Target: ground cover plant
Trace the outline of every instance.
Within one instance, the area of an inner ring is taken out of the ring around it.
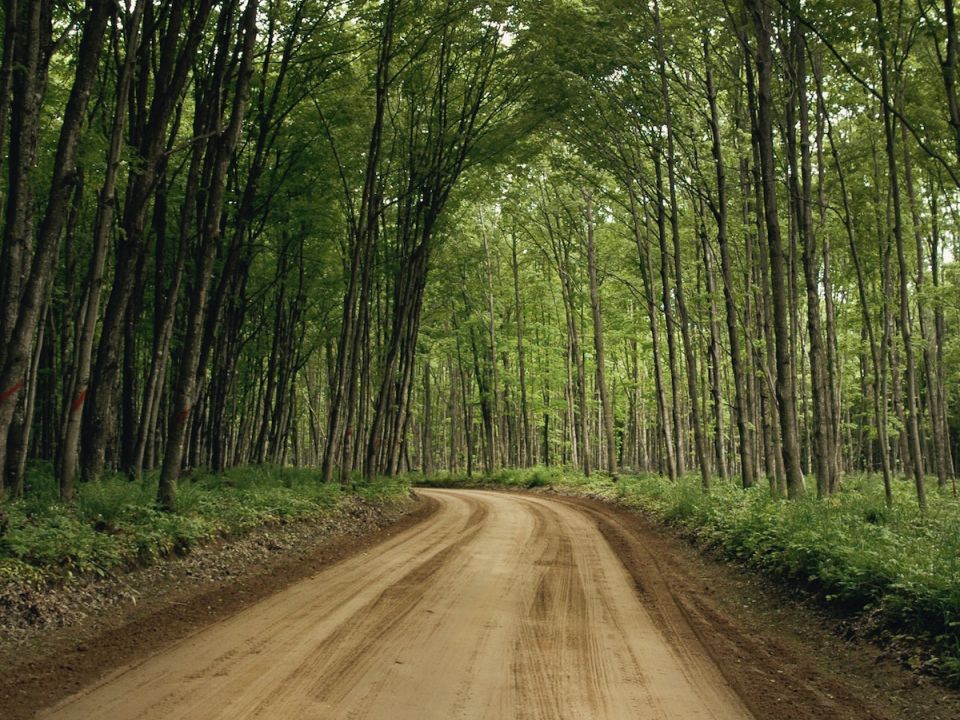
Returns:
[[[168,556],[183,554],[199,544],[219,538],[236,537],[258,527],[318,517],[339,511],[357,501],[383,504],[399,501],[409,496],[409,484],[403,478],[360,480],[346,485],[319,482],[316,471],[275,466],[234,468],[222,474],[195,473],[183,483],[177,512],[162,511],[155,503],[157,478],[154,472],[135,482],[119,475],[80,485],[76,503],[59,503],[56,481],[47,467],[37,467],[29,473],[29,490],[21,501],[5,504],[0,531],[0,580],[13,579],[47,583],[82,575],[100,575],[151,563]]]

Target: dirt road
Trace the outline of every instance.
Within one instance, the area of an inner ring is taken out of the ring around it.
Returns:
[[[463,718],[626,719],[734,719],[766,716],[731,679],[727,663],[673,599],[663,575],[642,579],[630,565],[644,560],[612,519],[600,520],[601,511],[554,499],[487,492],[421,490],[441,506],[427,521],[288,588],[137,663],[121,669],[42,714],[42,718],[210,720],[214,718],[285,718],[414,720]],[[811,717],[832,717],[829,703]]]

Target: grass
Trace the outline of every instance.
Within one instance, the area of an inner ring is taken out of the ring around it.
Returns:
[[[644,512],[677,529],[701,546],[760,571],[789,587],[801,587],[816,594],[825,603],[845,613],[859,616],[894,639],[920,640],[931,652],[914,663],[938,672],[954,684],[960,684],[960,501],[930,491],[930,506],[924,515],[918,510],[910,482],[896,483],[894,508],[885,508],[882,484],[875,476],[846,477],[842,491],[822,502],[813,497],[791,502],[772,499],[765,486],[744,490],[733,483],[716,483],[709,496],[701,493],[698,477],[687,477],[675,483],[656,475],[621,476],[616,483],[603,474],[586,478],[572,471],[539,468],[520,471],[503,471],[491,477],[469,480],[440,476],[431,480],[432,485],[531,487],[549,485],[562,492],[593,495]]]
[[[404,478],[354,482],[348,486],[319,483],[315,471],[269,466],[233,469],[221,475],[199,473],[179,484],[178,511],[170,514],[155,507],[156,475],[149,475],[137,483],[118,476],[80,485],[76,504],[66,505],[58,502],[56,482],[49,467],[41,466],[31,469],[28,480],[29,492],[24,500],[0,506],[0,580],[13,579],[42,584],[82,575],[100,575],[152,563],[166,557],[185,554],[198,545],[217,538],[240,536],[258,527],[329,515],[356,499],[381,505],[404,498],[409,494],[409,482]]]

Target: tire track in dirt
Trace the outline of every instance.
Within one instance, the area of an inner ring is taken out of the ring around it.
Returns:
[[[539,519],[546,542],[541,554],[532,564],[539,574],[532,602],[522,615],[513,671],[513,682],[518,691],[518,717],[563,717],[568,700],[560,690],[569,686],[568,678],[578,676],[582,681],[582,702],[589,710],[591,717],[606,717],[603,685],[606,669],[600,655],[600,647],[593,632],[580,632],[578,622],[589,624],[589,609],[586,594],[574,553],[572,537],[566,533],[561,519],[553,509],[531,502],[530,509]]]
[[[580,650],[566,655],[563,664],[581,680],[571,686],[569,676],[553,690],[574,687],[587,704],[581,715],[570,715],[568,707],[577,705],[573,697],[562,698],[557,711],[541,717],[742,718],[751,715],[709,659],[690,651],[654,626],[653,615],[645,605],[638,603],[632,580],[608,543],[598,541],[597,525],[579,511],[550,500],[527,496],[529,502],[540,505],[553,515],[571,553],[572,583],[580,592],[565,617],[576,620],[568,630],[572,644]]]

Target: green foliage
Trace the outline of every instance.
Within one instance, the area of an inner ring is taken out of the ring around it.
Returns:
[[[438,473],[428,478],[418,477],[415,481],[417,485],[424,487],[488,488],[529,489],[539,487],[572,486],[583,476],[565,469],[553,467],[537,467],[529,469],[499,469],[492,476],[476,475],[469,477],[465,475],[455,475],[445,472]]]
[[[847,477],[842,491],[824,501],[811,497],[796,501],[774,500],[765,486],[744,490],[733,483],[717,483],[708,496],[701,491],[698,477],[687,477],[675,484],[657,475],[622,476],[615,482],[600,473],[587,478],[574,472],[538,469],[530,471],[501,471],[492,477],[464,483],[462,478],[437,477],[433,485],[531,487],[539,484],[542,476],[557,490],[602,497],[649,514],[678,529],[701,546],[757,569],[785,584],[813,592],[825,602],[843,612],[868,614],[873,627],[893,634],[925,638],[936,652],[929,662],[953,682],[960,682],[960,500],[936,496],[924,515],[917,508],[909,482],[895,484],[895,507],[886,508],[880,479],[870,476]]]
[[[8,529],[0,538],[0,579],[15,578],[41,583],[82,575],[102,575],[190,552],[192,548],[213,538],[238,536],[261,526],[333,514],[348,502],[358,499],[372,503],[390,503],[408,496],[410,484],[403,478],[356,481],[350,487],[320,483],[315,471],[271,466],[235,468],[222,475],[198,474],[181,484],[178,513],[168,513],[155,507],[156,475],[149,475],[139,482],[131,482],[119,476],[81,485],[75,505],[57,503],[55,482],[48,468],[35,469],[30,478],[30,492],[24,500],[7,505]]]
[[[868,612],[879,628],[895,633],[928,638],[938,650],[940,670],[954,681],[960,681],[960,505],[954,499],[939,499],[924,516],[916,509],[909,484],[897,484],[897,502],[893,510],[885,508],[882,489],[877,478],[849,478],[842,492],[824,502],[809,498],[796,502],[771,499],[765,487],[743,491],[732,484],[718,485],[710,495],[701,494],[694,479],[673,485],[659,478],[629,479],[620,488],[624,503],[648,511],[692,536],[696,541],[792,585],[804,587],[845,612]]]

